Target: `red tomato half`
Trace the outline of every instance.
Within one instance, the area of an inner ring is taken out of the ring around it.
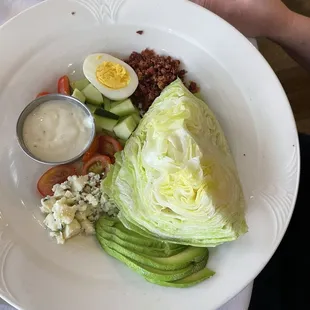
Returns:
[[[53,195],[53,193],[52,189],[55,184],[62,183],[67,180],[68,176],[76,175],[76,170],[74,166],[69,164],[67,165],[62,165],[51,168],[42,175],[37,184],[37,188],[40,193],[42,196]]]
[[[50,94],[49,92],[43,92],[39,93],[36,97],[37,98]]]
[[[84,155],[82,159],[83,163],[87,163],[90,159],[98,153],[99,147],[99,136],[96,136],[93,141],[90,147]]]
[[[111,158],[111,162],[113,163],[116,161],[115,160],[114,156],[116,152],[119,152],[123,150],[123,148],[119,141],[118,141],[112,137],[105,135],[99,137],[99,153],[103,155],[109,156]]]
[[[91,172],[98,174],[100,174],[104,172],[107,173],[109,170],[111,163],[110,157],[103,155],[98,154],[93,157],[86,163],[84,164],[82,174],[85,175]]]
[[[70,85],[68,76],[64,75],[66,76],[61,77],[58,81],[58,93],[70,96],[71,95],[70,90]]]

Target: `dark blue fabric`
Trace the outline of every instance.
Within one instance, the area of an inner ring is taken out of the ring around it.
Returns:
[[[275,254],[254,282],[253,294],[251,300],[249,310],[299,310],[310,309],[310,256],[309,252],[310,244],[310,136],[301,134],[299,135],[301,156],[301,175],[298,196],[295,208],[290,224],[284,237]]]

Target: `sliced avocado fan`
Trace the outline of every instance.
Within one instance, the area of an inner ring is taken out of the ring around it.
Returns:
[[[197,284],[213,276],[215,273],[206,267],[208,261],[209,253],[207,248],[179,245],[143,236],[126,228],[117,218],[111,218],[107,216],[103,216],[96,222],[96,236],[102,248],[111,256],[124,263],[131,269],[144,277],[147,281],[158,285],[179,288],[186,288]]]

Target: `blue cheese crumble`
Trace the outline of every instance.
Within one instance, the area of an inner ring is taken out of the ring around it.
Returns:
[[[110,201],[106,195],[101,192],[100,185],[103,175],[89,173],[88,175],[82,176],[71,176],[63,183],[54,185],[53,190],[53,196],[48,196],[42,199],[40,209],[46,216],[44,220],[44,224],[50,231],[50,236],[55,238],[58,244],[64,244],[66,240],[71,238],[79,234],[90,235],[95,234],[94,224],[103,213],[113,216],[117,215],[118,210],[115,204]]]

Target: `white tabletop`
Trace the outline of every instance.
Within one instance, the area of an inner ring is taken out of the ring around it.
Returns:
[[[31,6],[45,0],[0,0],[0,25],[12,17]],[[241,292],[218,310],[246,310],[248,309],[252,293],[253,283],[248,286]],[[14,310],[14,308],[8,305],[0,298],[0,310]],[[49,1],[54,1],[52,0],[46,0]]]

